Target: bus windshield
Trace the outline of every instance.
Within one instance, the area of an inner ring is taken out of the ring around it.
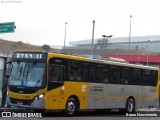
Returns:
[[[11,71],[9,79],[9,81],[8,85],[15,86],[32,87],[42,87],[42,86],[44,82],[45,65],[45,63],[31,62],[21,62],[17,61],[19,62],[12,62]]]

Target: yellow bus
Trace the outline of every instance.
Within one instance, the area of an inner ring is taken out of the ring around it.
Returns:
[[[6,102],[7,106],[11,106],[22,107],[32,109],[54,110],[58,110],[65,111],[66,114],[70,116],[77,114],[80,110],[102,110],[115,108],[120,109],[124,109],[128,112],[134,112],[136,108],[151,106],[157,106],[159,88],[158,83],[159,77],[159,69],[156,67],[154,67],[132,64],[125,62],[120,62],[109,59],[104,60],[100,59],[92,59],[85,57],[74,55],[63,54],[59,53],[45,52],[36,52],[20,51],[18,52],[14,52],[12,58],[7,91],[7,97]]]

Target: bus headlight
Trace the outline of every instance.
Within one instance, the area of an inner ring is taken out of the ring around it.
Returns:
[[[44,94],[40,94],[40,95],[35,97],[34,100],[36,101],[44,97]]]
[[[44,95],[42,93],[40,96],[39,94],[39,99],[43,97]]]

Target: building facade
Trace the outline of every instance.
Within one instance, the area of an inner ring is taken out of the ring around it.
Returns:
[[[109,38],[108,41],[107,49],[116,49],[118,48],[127,49],[131,48],[129,49],[142,50],[147,50],[156,52],[160,52],[160,35],[152,35],[148,36],[132,36],[130,40],[130,43],[129,41],[129,37],[123,37]],[[73,47],[71,48],[86,49],[90,49],[92,48],[92,39],[87,39],[89,40],[83,40],[71,42],[69,42],[69,46],[70,45]],[[96,38],[95,40],[94,38],[94,42],[93,44],[95,45],[97,44],[99,40],[106,39],[104,38]]]

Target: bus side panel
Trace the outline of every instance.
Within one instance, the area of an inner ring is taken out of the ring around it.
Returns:
[[[78,82],[73,82],[67,81],[69,82],[64,82],[63,86],[60,87],[50,91],[48,91],[47,96],[48,100],[47,107],[46,105],[47,109],[55,110],[59,110],[57,109],[61,110],[65,109],[66,104],[68,99],[70,98],[68,97],[74,96],[78,97],[80,104],[80,109],[86,109],[86,98],[88,93],[87,91],[88,87],[88,83]]]
[[[49,110],[54,110],[52,109],[57,110],[58,108],[59,101],[60,95],[60,91],[61,87],[54,89],[47,92],[45,96],[46,98],[46,109]]]
[[[136,106],[144,106],[143,103],[144,97],[144,93],[142,93],[142,88],[141,86],[131,85],[125,85],[107,84],[93,83],[89,83],[89,90],[88,88],[89,97],[87,99],[87,109],[96,109],[119,108],[125,108],[127,100],[131,95],[135,100]],[[153,97],[153,94],[152,92],[152,96]],[[148,97],[147,99],[149,100]],[[154,99],[152,98],[152,100]],[[153,105],[153,102],[152,103]]]
[[[143,102],[143,106],[141,107],[146,106],[155,106],[156,104],[157,97],[156,96],[156,87],[150,86],[142,86],[142,96],[144,96],[143,99],[142,104]]]
[[[66,105],[66,103],[69,98],[69,97],[73,97],[74,96],[78,97],[80,105],[80,109],[86,109],[86,101],[88,93],[88,83],[82,82],[75,82],[67,81],[69,82],[65,82],[64,86],[61,87],[64,87],[64,92],[62,96],[64,96],[64,100],[60,100],[63,101],[60,103],[63,103],[59,105],[60,110],[61,109],[64,109]]]
[[[141,96],[142,94],[142,90],[141,86],[135,85],[126,85],[125,88],[125,94],[127,98],[126,101],[127,103],[127,99],[130,97],[133,97],[135,101],[135,106],[137,109],[137,106],[142,106],[143,102],[141,101],[143,100]]]
[[[95,108],[100,109],[101,109],[105,107],[105,96],[104,98],[105,94],[104,96],[106,90],[104,89],[106,88],[105,85],[106,84],[91,83],[89,83],[88,95],[87,102],[87,109],[97,109]]]
[[[106,88],[107,87],[108,94],[105,96],[107,96],[106,99],[106,104],[108,108],[124,108],[126,103],[126,90],[125,85],[108,84],[107,84]]]
[[[126,103],[126,97],[125,92],[123,92],[125,90],[124,85],[105,84],[95,83],[89,83],[89,96],[87,100],[87,108],[90,109],[99,109],[116,108],[124,108]],[[123,88],[122,94],[121,92],[120,94],[120,92],[122,88]]]

